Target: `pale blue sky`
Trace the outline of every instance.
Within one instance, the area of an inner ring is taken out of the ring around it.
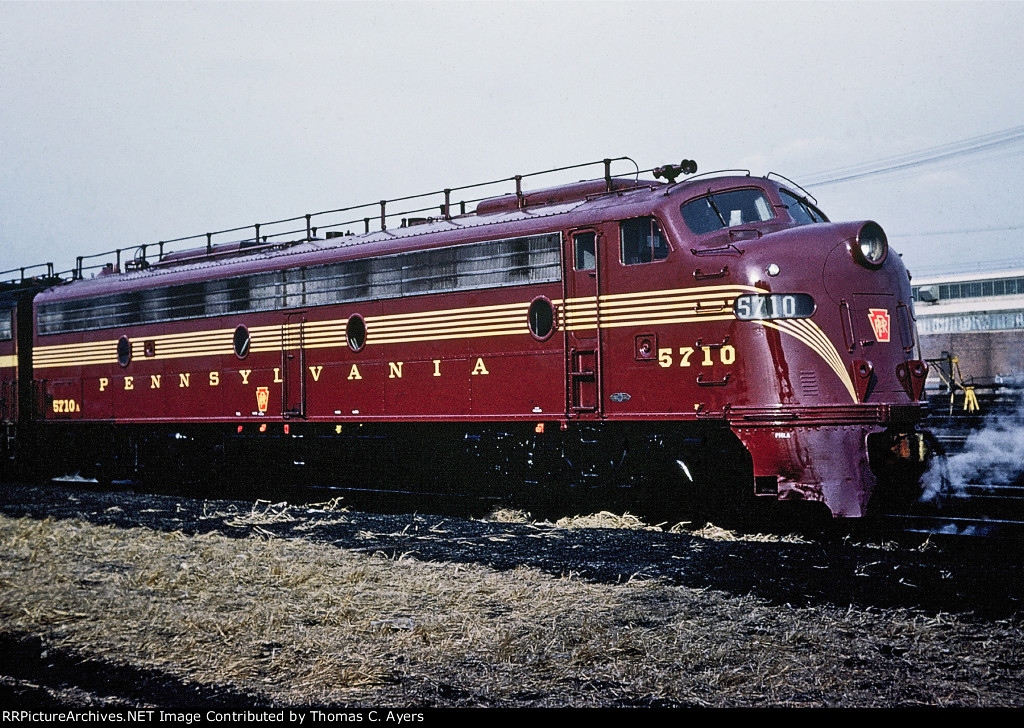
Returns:
[[[629,155],[644,168],[688,157],[709,169],[749,167],[756,175],[777,170],[793,179],[1024,125],[1024,3],[532,3],[0,3],[0,270],[48,259],[69,268],[73,256],[612,156]],[[913,270],[955,269],[965,262],[1023,262],[1024,210],[1018,201],[1024,182],[1024,143],[992,153],[811,190],[832,219],[876,219]],[[985,229],[968,235],[922,234]]]

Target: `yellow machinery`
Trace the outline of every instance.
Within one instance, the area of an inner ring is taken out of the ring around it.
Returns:
[[[958,391],[962,391],[964,395],[963,411],[975,413],[980,409],[974,386],[965,382],[960,369],[959,358],[945,351],[944,356],[940,358],[926,360],[931,364],[939,364],[933,368],[950,391],[949,412],[950,416],[953,411],[956,396]]]

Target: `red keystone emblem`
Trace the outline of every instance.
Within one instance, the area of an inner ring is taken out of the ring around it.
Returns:
[[[887,309],[869,309],[869,318],[875,337],[878,342],[890,342],[890,316]]]
[[[269,402],[269,387],[258,387],[256,391],[257,406],[259,411],[262,413],[267,410]]]

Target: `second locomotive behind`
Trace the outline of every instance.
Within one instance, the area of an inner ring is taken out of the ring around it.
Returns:
[[[664,180],[612,176],[606,159],[604,178],[523,192],[484,198],[469,212],[452,204],[449,189],[431,217],[396,219],[381,201],[379,217],[326,223],[278,236],[255,233],[249,240],[148,255],[51,287],[34,297],[34,336],[16,359],[15,378],[32,375],[34,386],[18,437],[29,428],[34,448],[62,454],[61,467],[109,479],[172,471],[192,479],[282,477],[309,483],[371,488],[418,485],[439,493],[493,487],[497,496],[526,490],[561,494],[631,485],[652,500],[743,498],[821,503],[835,516],[863,517],[871,503],[911,492],[928,453],[918,429],[926,367],[918,356],[909,275],[875,222],[831,223],[799,187],[775,178],[725,175],[675,180],[696,166],[657,168]]]

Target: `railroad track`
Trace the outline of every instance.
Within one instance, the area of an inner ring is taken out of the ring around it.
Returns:
[[[923,533],[936,535],[1024,540],[1024,485],[1013,483],[964,484],[943,484],[943,488],[929,501],[915,504],[905,512],[883,514],[880,519],[891,528],[909,533]]]
[[[893,512],[877,513],[868,529],[886,536],[902,533],[914,536],[924,534],[947,538],[1024,540],[1024,461],[1019,465],[1022,472],[1011,481],[959,484],[944,476],[941,488],[932,499],[905,507],[893,507]],[[965,453],[971,433],[1014,414],[1006,408],[997,406],[985,416],[974,415],[949,417],[942,413],[929,419],[923,426],[933,434],[945,459]],[[415,493],[391,490],[332,488],[328,496],[345,495],[362,506],[377,507],[386,511],[393,500],[434,495],[434,506],[442,502],[440,494]],[[445,498],[454,510],[463,511],[469,498],[446,494]],[[57,483],[89,486],[89,482],[79,477],[54,479]],[[596,509],[614,509],[615,505],[598,503]],[[141,485],[126,481],[122,486],[133,487]]]
[[[985,518],[968,518],[939,515],[897,515],[889,514],[880,517],[885,528],[907,534],[932,535],[942,537],[1000,539],[1016,541],[1024,540],[1024,522]]]

